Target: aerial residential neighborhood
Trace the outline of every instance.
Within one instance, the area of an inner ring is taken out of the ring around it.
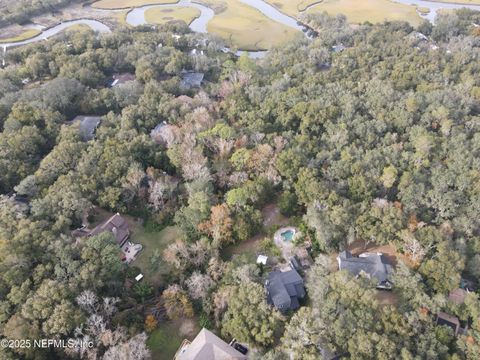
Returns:
[[[0,360],[438,360],[480,360],[480,8],[480,0],[0,0]]]

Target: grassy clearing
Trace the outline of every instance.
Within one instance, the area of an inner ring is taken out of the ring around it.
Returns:
[[[185,22],[186,24],[190,24],[192,21],[200,16],[200,10],[190,7],[174,8],[176,7],[168,7],[166,8],[156,8],[148,9],[145,13],[145,18],[148,23],[155,24],[163,24],[172,21],[181,20]]]
[[[126,16],[127,18],[128,11],[124,11],[126,12],[117,12],[114,14],[112,14],[112,17],[116,18],[116,19],[120,25],[128,25],[126,21]]]
[[[34,29],[29,29],[19,34],[19,35],[7,38],[0,38],[0,43],[4,43],[15,42],[23,41],[34,37],[40,34],[42,30]]]
[[[433,2],[448,3],[463,4],[470,5],[480,5],[480,0],[429,0]]]
[[[171,360],[179,347],[182,343],[183,339],[179,331],[179,322],[173,322],[169,321],[160,323],[158,328],[151,333],[147,341],[147,345],[151,351],[152,359],[161,360]]]
[[[430,13],[430,9],[426,7],[418,7],[417,9],[420,14],[425,15],[429,14]]]
[[[68,33],[69,32],[73,32],[80,31],[91,30],[92,32],[92,29],[88,26],[84,24],[75,24],[65,29],[64,31]]]
[[[172,321],[168,321],[160,323],[157,329],[151,333],[147,341],[147,345],[151,351],[152,359],[159,360],[171,360],[184,339],[189,339],[191,342],[196,336],[200,330],[198,323],[198,319],[195,317],[191,319],[179,319]]]
[[[174,4],[178,2],[178,0],[101,0],[92,4],[92,8],[107,9],[122,9],[126,8],[139,7],[144,5],[157,4]]]
[[[256,261],[256,256],[258,252],[272,256],[274,255],[262,248],[262,241],[266,238],[272,239],[273,244],[273,236],[266,233],[270,233],[269,229],[282,227],[290,224],[291,220],[281,214],[276,203],[271,203],[266,205],[262,208],[263,226],[263,230],[249,239],[226,247],[222,251],[222,258],[225,260],[230,260],[235,255],[245,255],[250,259],[252,263]],[[275,245],[273,249],[278,249]]]
[[[215,16],[208,25],[208,31],[221,37],[227,41],[230,46],[235,46],[242,50],[256,50],[269,49],[276,46],[281,45],[293,40],[299,32],[293,29],[278,23],[265,17],[261,12],[247,5],[241,3],[237,0],[225,0],[228,6],[226,10]]]
[[[266,236],[262,234],[258,234],[245,241],[230,245],[221,250],[222,259],[226,261],[230,260],[234,255],[242,255],[246,256],[250,259],[253,264],[256,260],[256,252],[259,252],[261,242],[264,238]]]
[[[130,229],[132,234],[130,239],[134,243],[138,243],[142,244],[143,248],[136,260],[132,262],[132,266],[139,267],[144,275],[146,280],[150,283],[155,286],[161,285],[162,279],[162,274],[169,272],[169,266],[162,260],[158,269],[154,270],[152,268],[150,262],[151,257],[156,249],[162,254],[164,249],[171,243],[181,236],[178,228],[171,226],[165,228],[159,232],[153,231],[149,231],[142,225],[137,222],[133,223],[129,221]]]
[[[298,15],[300,11],[303,11],[309,6],[320,2],[320,0],[266,0],[266,2],[276,7],[283,12],[289,15],[294,17]]]
[[[417,14],[415,6],[401,4],[392,2],[388,0],[324,0],[323,2],[315,6],[309,10],[310,13],[327,11],[326,12],[332,15],[344,14],[350,23],[362,23],[367,21],[373,23],[379,23],[385,21],[393,21],[397,20],[406,21],[413,25],[419,25],[422,21],[421,17]]]
[[[224,11],[228,8],[228,4],[225,1],[221,0],[196,0],[194,1],[205,6],[213,10],[215,14],[219,14]]]

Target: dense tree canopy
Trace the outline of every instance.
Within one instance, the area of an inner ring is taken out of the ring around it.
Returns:
[[[466,279],[478,285],[480,270],[479,202],[480,190],[480,59],[479,13],[463,10],[439,16],[435,26],[424,24],[416,29],[405,23],[364,24],[352,29],[343,17],[309,16],[305,19],[319,35],[312,39],[299,39],[258,61],[221,52],[222,44],[177,24],[150,28],[123,29],[104,35],[82,30],[10,51],[0,75],[0,332],[2,338],[95,338],[95,347],[87,354],[65,352],[61,349],[1,349],[0,358],[42,359],[89,356],[106,359],[127,358],[137,348],[136,358],[147,358],[142,310],[153,295],[170,319],[197,316],[202,325],[255,347],[264,358],[317,359],[326,354],[343,354],[355,359],[477,359],[480,352],[479,294],[471,292],[462,305],[451,304],[446,297]],[[308,274],[306,306],[291,316],[281,316],[266,303],[262,280],[266,274],[245,254],[229,258],[224,248],[270,230],[261,222],[264,205],[278,200],[278,209],[300,228],[311,244],[316,262]],[[147,261],[157,270],[160,261],[170,267],[163,287],[154,289],[147,283],[130,287],[132,267],[122,265],[114,236],[108,233],[75,239],[71,231],[79,227],[92,205],[142,218],[153,230],[175,223],[181,235]],[[393,278],[395,302],[382,304],[371,280],[332,270],[332,257],[355,241],[393,246],[409,263],[398,262]],[[454,336],[448,327],[435,327],[435,313],[449,311],[470,327],[467,335]],[[77,115],[96,115],[102,118],[90,141],[81,137],[80,125],[70,121]],[[203,88],[186,90],[179,85],[183,70],[205,72]],[[105,85],[114,73],[135,73],[135,80],[112,88]],[[102,341],[106,333],[115,338],[107,346]],[[331,51],[339,43],[346,47],[342,52]],[[205,50],[201,56],[190,53],[193,48]]]

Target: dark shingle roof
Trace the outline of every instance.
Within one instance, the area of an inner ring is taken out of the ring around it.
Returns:
[[[73,123],[79,122],[79,129],[82,139],[86,141],[91,140],[94,138],[94,134],[96,129],[100,123],[101,121],[101,117],[99,116],[89,116],[79,115],[72,120],[72,124]]]
[[[204,77],[204,73],[192,72],[186,72],[181,74],[181,78],[182,78],[180,85],[181,88],[188,89],[201,86]]]
[[[300,305],[298,299],[302,299],[305,295],[305,290],[303,280],[299,274],[294,270],[284,272],[276,271],[270,273],[265,284],[267,291],[267,302],[274,305],[279,310],[283,312],[290,310],[298,309]]]
[[[353,257],[349,251],[344,251],[339,254],[337,258],[340,270],[345,269],[357,277],[362,272],[366,274],[371,278],[377,279],[380,287],[384,287],[390,282],[388,278],[392,268],[383,255],[379,253],[365,253],[358,257]]]

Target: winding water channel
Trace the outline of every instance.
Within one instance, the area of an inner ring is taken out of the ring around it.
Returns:
[[[85,25],[90,27],[91,29],[100,33],[108,33],[112,30],[106,25],[96,20],[84,19],[76,19],[78,20],[66,21],[61,23],[57,25],[47,29],[43,31],[38,35],[26,40],[8,43],[0,43],[0,47],[1,46],[5,48],[16,46],[24,45],[40,41],[45,40],[74,25]]]
[[[433,23],[434,23],[436,15],[437,15],[438,11],[442,9],[451,10],[464,8],[468,8],[474,10],[480,11],[480,5],[460,4],[449,3],[437,2],[421,0],[392,0],[395,2],[408,5],[415,5],[421,7],[427,8],[431,11],[426,15],[418,14],[423,18]]]
[[[145,11],[152,8],[177,7],[193,7],[200,10],[200,16],[194,20],[189,26],[192,31],[200,33],[208,33],[207,27],[209,22],[215,16],[214,11],[210,8],[190,0],[180,0],[178,3],[170,4],[148,5],[134,8],[127,13],[126,22],[132,26],[136,26],[146,24],[145,15]],[[73,25],[81,24],[86,25],[95,31],[102,33],[111,32],[111,28],[97,20],[85,19],[78,19],[76,20],[63,22],[45,30],[40,34],[32,38],[22,41],[7,43],[0,43],[5,50],[10,47],[23,45],[47,39]],[[273,6],[262,0],[239,0],[243,3],[256,9],[272,20],[300,31],[306,32],[307,29],[303,26],[294,18],[283,13]],[[480,5],[468,5],[436,2],[421,0],[392,0],[396,2],[408,5],[413,5],[430,9],[429,13],[421,16],[429,21],[433,22],[439,9],[457,9],[466,7],[471,9],[480,11]],[[253,58],[258,58],[265,55],[265,51],[247,52]],[[319,4],[315,4],[308,8],[309,10]],[[108,11],[115,12],[115,10],[98,10],[101,11]],[[244,53],[240,50],[237,55]]]
[[[200,33],[207,33],[207,26],[210,21],[214,16],[215,14],[213,10],[203,5],[193,2],[190,0],[180,0],[178,3],[174,4],[148,5],[135,8],[128,12],[126,19],[126,21],[129,25],[136,26],[140,25],[147,24],[145,17],[145,11],[155,8],[189,7],[192,7],[200,10],[200,16],[192,21],[189,26],[192,31]]]

